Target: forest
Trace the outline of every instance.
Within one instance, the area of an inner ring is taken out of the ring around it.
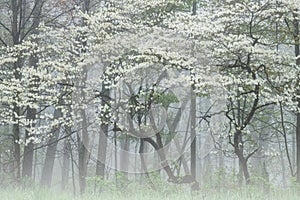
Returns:
[[[0,199],[150,199],[298,199],[300,188],[300,34],[299,29],[300,15],[299,0],[92,0],[0,0]]]

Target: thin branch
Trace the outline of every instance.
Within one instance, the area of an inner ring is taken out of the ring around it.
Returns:
[[[255,149],[254,151],[247,155],[246,160],[247,162],[249,158],[256,153],[259,149],[259,148]]]

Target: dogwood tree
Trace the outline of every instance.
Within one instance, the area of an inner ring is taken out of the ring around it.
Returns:
[[[58,27],[41,26],[36,34],[11,47],[8,45],[1,48],[0,73],[0,118],[2,125],[13,125],[20,137],[15,139],[16,144],[26,146],[34,144],[57,144],[62,126],[71,129],[70,134],[77,132],[80,188],[84,192],[89,160],[93,158],[92,152],[96,152],[96,175],[104,178],[106,166],[123,170],[143,173],[160,168],[164,169],[170,181],[177,183],[188,182],[196,182],[195,177],[183,179],[174,173],[176,162],[184,160],[182,155],[195,136],[202,120],[221,114],[226,117],[224,129],[210,124],[216,146],[219,138],[227,138],[230,149],[222,149],[225,153],[235,155],[239,160],[246,182],[250,182],[249,159],[262,148],[258,143],[263,133],[255,128],[268,107],[272,105],[275,110],[282,106],[295,113],[299,113],[299,37],[297,1],[249,1],[229,0],[224,2],[214,1],[178,1],[153,0],[149,1],[131,0],[115,0],[100,3],[98,9],[89,10],[86,3],[83,11],[78,7]],[[115,146],[122,143],[120,154],[123,163],[120,167],[106,161],[106,153],[117,148],[109,143],[113,140]],[[197,116],[204,112],[199,110],[198,102],[205,96],[215,100],[204,116]],[[195,175],[195,152],[191,150],[191,170],[185,167],[186,174]],[[130,144],[129,140],[140,146],[139,152],[130,157]],[[146,142],[155,149],[155,153],[148,156],[144,149]],[[140,161],[140,165],[133,169],[129,167],[130,159]],[[99,133],[98,144],[94,145],[93,133]],[[45,166],[43,172],[53,171],[53,159],[50,169]],[[42,175],[42,179],[49,184],[49,177]],[[64,1],[59,2],[66,6],[71,6]],[[152,163],[158,157],[160,163]],[[295,54],[290,46],[295,47]],[[181,138],[183,146],[179,146]]]
[[[199,65],[200,68],[206,68],[211,72],[216,72],[219,76],[218,81],[227,91],[227,108],[224,112],[230,124],[228,139],[242,166],[246,182],[249,183],[250,177],[247,162],[252,155],[259,150],[253,131],[250,127],[255,120],[256,113],[262,111],[266,106],[277,103],[287,96],[284,93],[274,94],[274,84],[281,88],[285,85],[282,81],[277,79],[282,75],[292,77],[293,80],[297,80],[294,72],[298,70],[295,66],[295,56],[289,52],[285,46],[278,50],[279,37],[286,37],[283,33],[277,36],[278,23],[286,21],[286,15],[293,15],[287,7],[295,5],[294,2],[285,3],[276,1],[235,1],[217,2],[217,1],[201,9],[201,14],[194,16],[190,16],[184,13],[178,13],[173,19],[171,16],[169,24],[171,28],[175,29],[189,37],[195,44],[195,48],[200,52],[204,52],[206,56],[206,62]],[[289,96],[291,99],[297,93],[292,91]],[[281,32],[288,29],[281,27]],[[294,88],[289,85],[287,90]],[[287,40],[281,44],[286,44]]]
[[[69,108],[71,104],[70,96],[74,88],[74,84],[75,74],[81,74],[81,67],[76,67],[81,60],[76,54],[79,48],[75,47],[81,44],[75,41],[75,35],[73,39],[69,38],[70,32],[66,35],[65,32],[58,31],[45,28],[39,35],[35,35],[22,44],[4,48],[1,57],[1,108],[3,112],[1,112],[1,121],[2,125],[10,125],[14,124],[18,125],[21,133],[26,132],[27,136],[20,135],[20,138],[15,138],[14,142],[20,145],[37,144],[46,140],[61,125],[73,124],[74,120],[69,117]],[[36,109],[35,113],[36,117],[29,120],[27,111],[31,109]],[[11,66],[18,62],[22,62],[22,67],[11,71]],[[61,114],[53,117],[53,110],[60,109]],[[15,113],[15,105],[20,109]],[[34,64],[30,61],[33,59],[37,60]],[[18,79],[14,78],[18,73]]]

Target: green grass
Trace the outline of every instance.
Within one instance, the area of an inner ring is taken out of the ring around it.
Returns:
[[[74,200],[142,200],[154,200],[158,199],[171,200],[245,200],[300,200],[299,192],[291,189],[272,189],[271,191],[267,192],[258,189],[248,188],[240,188],[238,189],[224,190],[220,191],[210,190],[200,190],[199,192],[191,194],[189,190],[159,191],[159,192],[151,190],[144,190],[136,189],[136,191],[124,192],[113,191],[107,192],[96,193],[92,192],[88,192],[83,195],[75,196],[70,192],[60,192],[52,190],[42,189],[0,189],[0,199],[3,200]]]

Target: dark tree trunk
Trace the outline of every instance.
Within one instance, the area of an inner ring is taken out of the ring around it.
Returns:
[[[10,5],[12,10],[11,11],[12,14],[11,19],[11,29],[10,33],[12,38],[13,46],[21,43],[24,36],[24,29],[28,27],[24,26],[26,22],[29,22],[29,20],[26,20],[26,1],[11,0]],[[19,182],[21,177],[21,155],[20,144],[18,143],[20,139],[20,126],[18,121],[16,117],[14,117],[15,124],[13,125],[14,145],[14,164],[15,178],[16,182]],[[31,155],[33,147],[33,144],[29,144],[24,150],[24,157],[29,160],[23,160],[23,171],[22,169],[23,176],[31,176],[32,172],[32,163],[31,163],[33,159],[33,155]],[[18,80],[22,77],[18,70],[22,67],[22,63],[20,59],[14,64],[13,70],[14,68],[14,78]],[[36,13],[37,12],[32,11],[34,22],[30,27],[30,30],[25,31],[31,32],[37,27],[37,23],[34,23],[40,18],[36,15],[41,13],[40,12]],[[14,102],[13,107],[14,114],[15,112],[18,117],[20,114],[20,107]],[[18,98],[19,96],[17,92],[15,95],[16,96],[14,100],[17,102],[20,100]],[[34,9],[38,10],[40,8],[38,5],[34,5]],[[36,112],[29,109],[28,112],[31,113]],[[34,4],[38,4],[38,3],[43,1],[35,1]],[[26,133],[26,134],[28,138],[28,133]]]
[[[297,181],[300,185],[300,114],[298,111],[297,116],[296,133],[296,146],[297,168]],[[296,57],[300,55],[300,47],[299,43],[300,39],[299,38],[299,26],[298,15],[295,14],[294,18],[294,22],[293,22],[295,30],[294,34],[295,44],[295,55]],[[296,59],[296,64],[299,65],[300,65],[300,58],[298,57],[297,61]],[[300,108],[300,99],[298,99],[298,108]],[[300,91],[297,91],[299,95]]]
[[[33,140],[30,138],[35,136],[31,133],[27,131],[26,131],[25,134],[25,143],[27,143],[24,148],[23,164],[22,173],[22,178],[32,178],[33,164],[34,146]],[[35,121],[36,115],[36,109],[32,108],[28,108],[27,113],[27,117],[25,117],[29,120]],[[32,122],[33,124],[28,126],[28,128],[30,128],[34,126],[34,122]]]
[[[236,155],[238,156],[240,168],[242,169],[243,173],[246,183],[247,184],[251,183],[250,182],[250,177],[247,163],[247,159],[244,155],[243,150],[243,143],[241,138],[242,134],[241,130],[236,130],[235,134],[234,135],[234,150]]]
[[[58,127],[53,127],[51,133],[52,131],[53,136],[49,139],[48,144],[45,160],[42,172],[41,183],[44,186],[50,187],[52,182],[53,171],[57,148],[59,135],[60,131],[60,126],[56,126]],[[54,112],[54,119],[59,119],[61,116],[61,111],[60,109],[56,109]]]
[[[13,140],[14,146],[14,163],[15,177],[14,177],[17,184],[20,182],[21,176],[21,153],[19,141],[20,139],[20,129],[18,120],[14,114],[13,121],[16,123],[13,126],[13,132],[14,136]],[[18,24],[19,8],[17,5],[17,0],[12,0],[11,3],[12,12],[11,33],[13,44],[16,45],[20,43],[20,33],[18,29]],[[14,78],[18,80],[22,77],[21,76],[19,72],[19,70],[21,66],[20,59],[14,64],[13,71],[14,69]],[[13,105],[13,109],[14,113],[18,116],[20,115],[20,108],[17,103],[14,103]],[[17,102],[19,101],[19,93],[17,92],[14,99]]]
[[[24,150],[23,165],[22,172],[22,176],[23,178],[27,177],[32,178],[33,167],[34,145],[33,140],[29,139],[35,135],[32,135],[27,130],[25,133],[25,141],[29,140],[28,141],[28,145],[25,145]],[[33,20],[31,27],[31,32],[33,33],[37,33],[37,28],[39,24],[41,15],[41,13],[43,2],[38,0],[34,0],[34,7],[31,12],[32,12],[32,16]],[[22,17],[19,19],[19,25],[25,25],[26,15],[25,17],[26,11],[26,2],[22,1],[18,3],[18,9],[20,9],[20,14],[18,14]],[[27,108],[27,112],[26,119],[33,122],[32,123],[32,124],[27,127],[33,127],[35,126],[36,114],[37,110],[28,106]],[[31,65],[36,67],[38,60],[36,56],[32,55],[29,60],[29,61]],[[39,78],[37,77],[32,77],[34,78],[33,83],[31,83],[30,87],[35,88],[39,87],[38,86]],[[24,37],[24,29],[19,29],[19,37]],[[34,94],[36,93],[36,89],[32,90],[29,91]],[[35,104],[36,100],[34,97],[31,101]]]
[[[191,124],[191,145],[190,149],[191,153],[191,174],[194,181],[191,188],[193,190],[197,190],[199,189],[199,185],[197,181],[196,180],[197,176],[196,171],[196,108],[196,95],[194,91],[196,85],[192,84],[191,91],[191,106],[190,110]],[[192,15],[196,15],[197,11],[197,2],[195,1],[193,1],[192,8]]]
[[[25,142],[26,144],[24,148],[23,164],[22,173],[22,177],[24,178],[29,177],[27,178],[32,178],[33,166],[34,146],[34,141],[35,135],[26,130],[25,133]],[[34,127],[36,122],[36,115],[37,111],[36,109],[29,106],[27,108],[26,118],[29,122],[29,125],[27,126],[29,129]],[[40,81],[38,77],[33,77],[33,80],[31,84],[30,82],[30,88],[29,92],[34,95],[38,95],[37,92],[38,84]],[[38,61],[36,57],[31,55],[30,60],[30,64],[35,67]],[[32,103],[36,103],[37,101],[34,96],[30,101]]]
[[[172,171],[166,158],[165,153],[163,148],[163,144],[162,142],[160,133],[157,133],[156,136],[156,142],[150,138],[143,138],[142,141],[146,141],[152,145],[157,152],[159,156],[161,161],[161,165],[167,174],[168,175],[169,181],[173,182],[177,182],[177,178],[174,175]]]
[[[146,164],[143,153],[145,153],[145,140],[142,138],[138,139],[140,140],[139,153],[141,161],[141,166],[142,172],[146,174],[147,176],[147,172],[148,172]]]
[[[14,164],[13,162],[14,168],[13,166],[14,172],[14,178],[17,184],[20,182],[21,176],[21,159],[20,144],[18,142],[20,139],[20,129],[18,124],[14,124],[13,126],[13,130],[14,138],[13,136],[14,152]]]
[[[300,113],[298,113],[297,116],[297,120],[296,135],[296,142],[297,154],[296,152],[297,156],[297,181],[300,185]],[[300,105],[299,106],[300,108]]]
[[[0,144],[0,182],[2,182],[2,176],[3,172],[2,171],[3,165],[2,162],[3,164],[2,159],[2,148]]]
[[[247,161],[245,158],[240,158],[240,162],[243,170],[243,172],[247,186],[250,182],[250,177],[248,168]]]
[[[190,110],[191,124],[191,145],[190,149],[191,153],[191,174],[194,179],[196,179],[196,96],[194,92],[192,87],[191,94],[191,106]]]

